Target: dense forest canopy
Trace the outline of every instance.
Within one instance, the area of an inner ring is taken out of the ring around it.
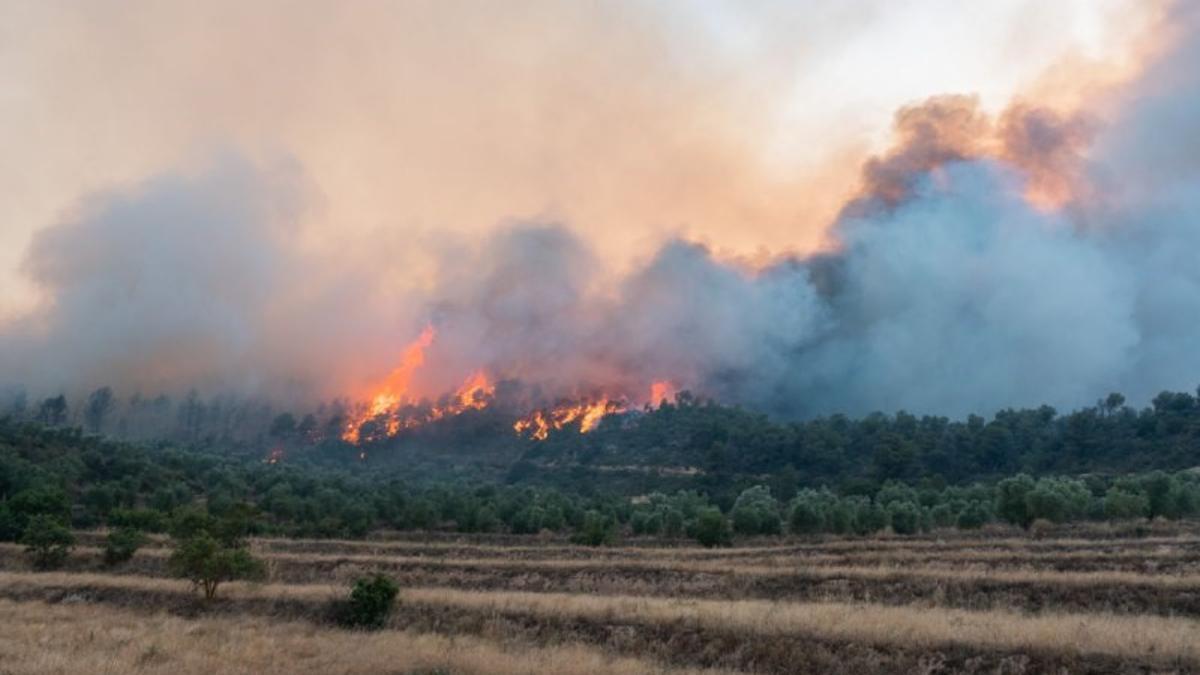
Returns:
[[[472,409],[392,437],[352,444],[340,438],[336,406],[298,415],[253,403],[189,397],[181,401],[136,398],[119,405],[110,389],[94,392],[78,410],[58,396],[30,405],[13,405],[0,420],[0,535],[13,540],[34,515],[50,513],[79,527],[110,525],[162,531],[179,511],[200,508],[214,514],[251,513],[260,532],[323,536],[360,536],[379,528],[510,532],[569,531],[601,543],[618,531],[682,536],[707,531],[720,542],[724,526],[737,533],[914,531],[936,526],[978,526],[998,519],[1027,527],[1036,518],[1053,520],[1185,517],[1200,511],[1200,398],[1187,392],[1163,392],[1145,409],[1130,408],[1118,393],[1063,416],[1050,407],[1000,411],[990,419],[874,414],[858,419],[838,415],[799,422],[773,422],[768,416],[683,394],[654,408],[609,415],[587,433],[570,424],[538,440],[512,433],[512,418],[496,408]]]
[[[78,427],[85,433],[138,442],[150,442],[277,461],[406,466],[410,480],[437,479],[448,471],[460,477],[569,485],[572,474],[602,474],[606,488],[633,494],[654,490],[656,484],[718,491],[744,481],[767,478],[812,487],[925,479],[954,485],[1024,472],[1040,475],[1131,472],[1158,468],[1176,470],[1200,465],[1200,398],[1188,392],[1163,392],[1142,410],[1129,407],[1121,394],[1112,393],[1093,405],[1063,415],[1050,406],[1001,410],[988,419],[975,414],[958,420],[945,417],[874,413],[858,419],[837,415],[800,421],[779,421],[740,407],[727,406],[683,392],[658,406],[607,415],[585,434],[577,421],[552,431],[542,442],[513,432],[514,410],[498,405],[464,411],[391,436],[364,433],[359,443],[347,443],[340,432],[346,420],[346,405],[337,402],[309,411],[280,411],[266,402],[226,397],[120,397],[107,386],[74,403],[59,395],[33,403],[14,395],[0,412],[13,422],[34,421],[49,427]]]

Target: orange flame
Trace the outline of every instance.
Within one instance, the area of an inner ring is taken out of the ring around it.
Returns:
[[[370,420],[393,411],[408,400],[408,388],[413,375],[418,368],[424,364],[424,352],[432,343],[435,337],[435,331],[431,325],[427,325],[416,339],[405,348],[399,366],[392,371],[371,397],[371,405],[349,421],[342,435],[343,439],[351,443],[359,443],[361,426]],[[390,437],[399,431],[398,420],[390,417],[387,422],[387,432]]]
[[[677,389],[671,381],[665,380],[661,380],[652,383],[649,402],[652,407],[656,407],[663,403],[669,403],[675,400]]]
[[[584,402],[564,405],[548,410],[538,410],[514,423],[513,428],[518,435],[526,435],[536,440],[546,440],[551,430],[559,430],[578,420],[581,434],[593,431],[606,415],[622,412],[626,409],[623,403],[603,397],[593,402]]]
[[[342,435],[343,440],[357,445],[362,439],[362,427],[369,421],[376,420],[383,424],[383,433],[388,437],[392,437],[404,430],[415,428],[429,422],[456,415],[470,409],[480,410],[488,406],[494,393],[494,387],[483,370],[474,371],[459,388],[448,402],[423,409],[411,415],[401,415],[401,408],[417,403],[417,398],[409,392],[410,383],[414,374],[425,362],[425,351],[433,342],[436,334],[431,326],[427,326],[416,340],[405,348],[401,363],[375,391],[370,400],[370,404],[352,417],[347,424]]]
[[[494,387],[489,381],[484,371],[478,370],[472,374],[462,386],[456,391],[456,401],[464,408],[484,409],[488,404],[488,399],[494,395]]]

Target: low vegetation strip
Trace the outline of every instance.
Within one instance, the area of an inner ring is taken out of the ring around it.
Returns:
[[[936,566],[845,566],[767,567],[699,561],[619,561],[462,559],[412,558],[302,554],[269,554],[264,557],[270,582],[300,585],[344,583],[369,572],[388,574],[405,586],[426,586],[482,591],[568,592],[607,595],[634,594],[657,597],[692,597],[708,599],[760,599],[805,602],[865,602],[985,610],[998,608],[1035,612],[1049,610],[1200,617],[1200,575],[1105,571],[1067,572],[1033,569],[966,569]],[[66,564],[69,571],[168,577],[165,550],[140,551],[133,559],[114,568],[101,568],[99,550],[77,549]],[[29,564],[20,548],[0,545],[0,569],[27,570]]]
[[[1158,536],[1115,538],[1081,536],[1087,532],[1071,527],[1067,537],[1033,539],[1024,535],[1015,537],[1009,527],[997,532],[966,534],[958,532],[939,532],[933,537],[916,537],[786,540],[768,545],[739,545],[735,548],[708,549],[690,545],[662,545],[661,540],[632,540],[624,545],[599,547],[564,544],[561,539],[542,540],[531,537],[505,537],[506,543],[488,543],[477,536],[456,538],[444,533],[426,533],[424,538],[378,539],[284,539],[272,537],[250,538],[258,550],[340,555],[407,555],[412,556],[533,558],[607,560],[611,558],[667,558],[671,560],[721,560],[793,556],[807,561],[817,556],[848,556],[1041,555],[1045,556],[1107,554],[1114,552],[1129,555],[1156,555],[1164,550],[1193,551],[1200,553],[1200,536],[1189,532]],[[85,530],[76,533],[79,544],[102,546],[106,532]],[[145,548],[160,548],[169,544],[169,537],[150,533]],[[1170,524],[1178,530],[1184,524]]]
[[[46,675],[77,672],[206,675],[212,673],[289,675],[299,672],[358,674],[375,673],[426,673],[447,672],[486,675],[513,675],[535,673],[641,675],[721,675],[729,671],[677,669],[638,659],[611,655],[593,647],[569,644],[550,647],[504,644],[468,636],[452,636],[404,631],[370,633],[323,629],[306,622],[276,621],[250,616],[205,617],[191,620],[159,613],[144,613],[92,605],[58,605],[0,600],[0,672],[27,675]]]
[[[766,636],[811,635],[827,639],[879,644],[932,647],[951,645],[1003,650],[1106,655],[1131,659],[1164,659],[1200,665],[1200,623],[1191,619],[1097,614],[1049,614],[1033,616],[1003,611],[980,612],[842,603],[781,603],[766,601],[723,601],[622,597],[590,597],[571,594],[483,593],[435,589],[408,589],[402,594],[405,601],[489,611],[655,624],[684,622],[706,627]]]
[[[880,579],[919,578],[1013,584],[1161,587],[1200,592],[1200,573],[1170,574],[1114,570],[1062,571],[1050,569],[1014,567],[1010,568],[963,567],[945,563],[912,565],[899,560],[873,565],[839,565],[823,559],[814,564],[809,559],[780,557],[749,564],[739,561],[669,560],[609,560],[489,558],[442,558],[438,557],[266,552],[261,557],[275,564],[274,572],[279,575],[282,565],[313,568],[314,572],[326,572],[339,566],[354,566],[385,570],[428,569],[461,569],[494,572],[539,570],[607,573],[674,572],[726,576],[759,577],[793,577],[819,579],[854,578]],[[11,544],[0,544],[0,566],[19,558],[22,548]],[[72,556],[77,560],[98,557],[101,551],[91,547],[78,547]],[[136,557],[143,559],[163,559],[166,555],[164,548],[139,551]],[[139,570],[145,572],[159,571],[152,568]]]
[[[937,608],[899,607],[860,603],[795,603],[758,600],[725,601],[618,596],[600,597],[558,593],[477,592],[440,588],[411,588],[402,590],[398,601],[411,613],[414,607],[452,608],[484,615],[500,613],[547,621],[582,621],[663,627],[686,631],[688,626],[721,634],[784,639],[807,638],[902,648],[959,647],[978,650],[1077,656],[1099,655],[1141,662],[1182,664],[1190,668],[1200,667],[1200,622],[1191,619],[1125,615],[1050,613],[1035,616],[1007,611],[971,611]],[[188,593],[178,581],[86,574],[36,574],[0,573],[0,595],[27,600],[43,597],[88,599],[90,591],[108,589],[130,599],[139,592],[177,598]],[[232,603],[255,600],[286,608],[288,601],[304,604],[310,613],[343,590],[331,585],[266,585],[230,584],[228,596]]]

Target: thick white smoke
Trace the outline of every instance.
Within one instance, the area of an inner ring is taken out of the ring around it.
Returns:
[[[0,377],[42,393],[109,385],[142,390],[197,388],[326,397],[378,373],[427,320],[438,330],[420,377],[424,390],[448,389],[478,367],[540,387],[546,396],[615,393],[636,396],[657,380],[786,416],[896,409],[955,415],[1020,405],[1080,406],[1114,389],[1142,402],[1161,389],[1191,389],[1200,379],[1200,190],[1200,72],[1200,45],[1187,33],[1178,48],[1127,90],[1111,119],[1083,119],[1019,104],[996,121],[981,114],[970,97],[941,97],[898,114],[896,148],[865,166],[861,196],[846,206],[831,231],[839,248],[808,259],[789,258],[759,269],[721,259],[700,245],[672,240],[646,263],[618,280],[566,225],[516,225],[479,242],[449,247],[428,287],[389,306],[379,303],[379,281],[396,271],[333,267],[305,255],[297,226],[310,192],[297,167],[265,168],[228,158],[196,175],[161,177],[129,191],[92,197],[74,215],[39,235],[28,255],[27,271],[50,300],[43,310],[4,329]]]

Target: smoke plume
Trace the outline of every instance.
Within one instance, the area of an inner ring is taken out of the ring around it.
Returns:
[[[902,108],[895,116],[893,146],[862,166],[858,189],[827,228],[831,249],[815,255],[784,254],[763,265],[732,259],[686,238],[673,238],[630,268],[612,264],[568,219],[528,218],[478,237],[451,235],[411,239],[409,245],[437,251],[418,283],[400,288],[388,283],[411,264],[406,256],[379,257],[366,269],[361,258],[315,255],[304,224],[322,200],[299,159],[265,162],[229,154],[198,170],[174,173],[87,198],[56,224],[37,234],[23,267],[46,301],[0,331],[0,378],[44,394],[109,385],[136,391],[227,390],[304,400],[359,395],[371,380],[387,373],[404,348],[427,324],[436,332],[412,385],[421,396],[451,391],[474,371],[530,385],[543,397],[620,396],[641,404],[655,381],[788,417],[901,409],[955,416],[1021,405],[1076,406],[1114,389],[1142,402],[1161,389],[1191,389],[1200,379],[1200,268],[1194,262],[1200,242],[1200,74],[1195,12],[1176,11],[1177,44],[1139,77],[1087,109],[1066,111],[1020,100],[998,115],[988,115],[974,96],[940,96]]]

